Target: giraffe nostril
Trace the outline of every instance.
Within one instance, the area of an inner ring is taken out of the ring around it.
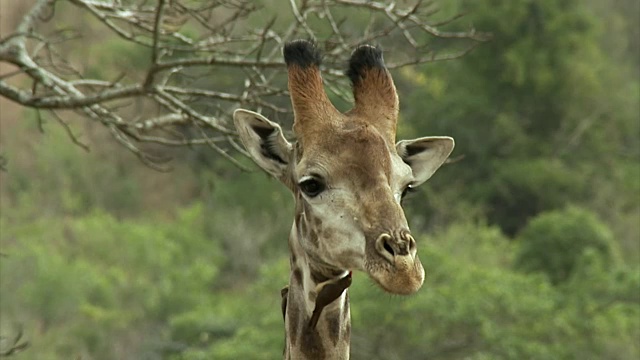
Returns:
[[[387,234],[381,234],[376,240],[375,246],[378,253],[392,264],[394,263],[395,252],[393,247],[391,243],[392,239],[391,235]]]
[[[385,250],[393,256],[395,255],[393,248],[392,248],[387,239],[384,240],[383,246],[384,250]]]

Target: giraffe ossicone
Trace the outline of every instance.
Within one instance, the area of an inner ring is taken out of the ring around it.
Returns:
[[[347,74],[351,81],[356,104],[344,114],[335,108],[325,93],[320,72],[320,53],[313,42],[298,40],[286,44],[283,52],[288,71],[288,86],[294,113],[294,132],[298,141],[288,142],[280,126],[255,112],[239,109],[234,112],[234,122],[242,142],[256,164],[280,181],[292,191],[295,201],[295,217],[289,239],[291,273],[288,287],[282,290],[282,309],[285,321],[285,359],[349,359],[350,316],[348,287],[351,283],[351,271],[364,272],[387,293],[410,294],[418,291],[424,282],[425,272],[417,254],[417,245],[410,232],[400,201],[406,192],[428,180],[445,161],[453,150],[454,142],[451,137],[426,137],[395,142],[399,105],[395,85],[384,64],[381,49],[367,45],[357,46],[349,61]]]

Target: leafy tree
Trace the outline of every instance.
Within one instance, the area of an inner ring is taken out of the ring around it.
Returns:
[[[613,240],[611,232],[606,225],[599,221],[595,215],[588,211],[577,207],[568,207],[564,209],[542,213],[530,221],[519,236],[520,248],[516,261],[517,267],[526,271],[538,271],[546,274],[553,283],[557,284],[568,280],[571,276],[582,256],[588,251],[595,251],[607,265],[612,266],[617,258],[616,244]]]
[[[444,188],[456,187],[446,192],[447,198],[434,200],[446,204],[471,200],[491,223],[498,224],[510,236],[517,234],[532,216],[543,211],[561,208],[568,202],[577,203],[590,208],[612,223],[620,223],[613,230],[631,245],[639,232],[630,233],[631,220],[622,222],[618,219],[635,218],[640,214],[636,200],[640,195],[637,188],[628,188],[630,178],[637,185],[638,174],[631,175],[637,165],[640,148],[638,113],[640,84],[628,59],[610,56],[625,50],[631,40],[625,32],[620,34],[620,41],[611,41],[618,36],[603,30],[612,26],[603,16],[609,16],[622,27],[636,23],[631,11],[625,17],[616,10],[603,11],[600,5],[590,7],[576,0],[514,1],[459,1],[457,10],[469,11],[469,22],[481,28],[492,28],[493,40],[458,61],[425,66],[419,71],[407,69],[398,87],[408,95],[402,97],[405,131],[452,135],[456,140],[455,158],[461,154],[464,158],[433,178],[429,185],[434,188],[435,197],[442,196]],[[616,207],[616,216],[608,216],[612,205]],[[590,189],[602,189],[603,198],[596,194]]]

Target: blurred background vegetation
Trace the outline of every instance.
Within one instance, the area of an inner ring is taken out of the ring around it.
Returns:
[[[635,0],[478,0],[446,2],[446,10],[468,13],[456,26],[470,24],[493,33],[493,40],[461,59],[406,68],[393,73],[401,100],[400,138],[448,134],[457,140],[453,157],[464,155],[463,159],[442,168],[405,206],[428,275],[422,291],[410,297],[392,297],[381,292],[362,274],[355,275],[351,293],[353,327],[352,359],[640,359],[640,4]],[[287,238],[293,215],[292,200],[284,187],[260,172],[244,173],[206,148],[171,148],[174,171],[165,174],[148,168],[111,140],[106,130],[88,122],[74,122],[74,128],[92,146],[89,154],[73,144],[60,126],[45,117],[43,134],[39,131],[34,112],[3,101],[0,152],[9,161],[0,176],[0,332],[6,344],[22,328],[30,347],[15,356],[20,359],[275,359],[281,357],[284,339],[279,290],[288,280]],[[149,54],[124,48],[122,43],[94,41],[88,33],[85,48],[75,50],[74,57],[92,56],[87,68],[108,73],[113,64],[127,60],[133,68]],[[281,2],[269,2],[276,12]]]

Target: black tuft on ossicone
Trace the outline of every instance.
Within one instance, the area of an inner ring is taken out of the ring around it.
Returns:
[[[354,86],[362,76],[362,73],[368,69],[377,67],[385,69],[381,48],[368,45],[360,45],[353,53],[349,61],[349,66],[347,72],[347,74]]]
[[[294,64],[304,68],[312,65],[319,66],[321,61],[321,56],[319,51],[316,46],[316,43],[308,40],[295,40],[285,44],[283,52],[285,63],[289,66]]]

